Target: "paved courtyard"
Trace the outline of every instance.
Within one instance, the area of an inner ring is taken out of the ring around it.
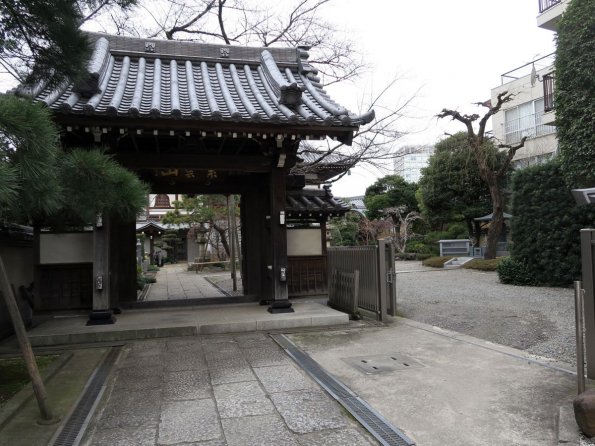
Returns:
[[[90,446],[181,445],[228,446],[281,445],[369,445],[377,443],[301,370],[293,362],[271,338],[260,332],[235,336],[197,337],[135,342],[126,346],[95,418],[82,444]]]
[[[179,263],[177,264],[167,264],[160,268],[156,275],[157,282],[151,285],[145,299],[147,301],[170,300],[199,299],[204,298],[225,297],[239,293],[233,293],[231,283],[230,272],[212,273],[197,273],[194,271],[188,271],[186,263]],[[238,285],[241,295],[241,280],[238,273]]]

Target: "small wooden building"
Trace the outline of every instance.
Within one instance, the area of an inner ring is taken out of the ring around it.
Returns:
[[[63,147],[101,147],[124,166],[134,171],[151,186],[151,193],[241,194],[242,247],[245,293],[257,295],[270,304],[269,311],[291,311],[288,302],[288,224],[295,213],[315,211],[326,212],[325,205],[335,206],[324,195],[294,199],[292,186],[301,183],[288,175],[294,165],[300,141],[332,138],[350,145],[356,129],[374,119],[373,111],[361,115],[354,115],[331,99],[322,87],[315,68],[308,63],[308,52],[298,48],[255,48],[89,34],[94,49],[88,64],[87,79],[76,84],[66,83],[54,90],[40,85],[19,90],[48,105],[61,129]],[[110,309],[118,306],[119,302],[136,299],[134,250],[135,222],[104,221],[95,227],[93,311],[98,318],[110,318]],[[102,237],[106,240],[105,249],[98,245]]]

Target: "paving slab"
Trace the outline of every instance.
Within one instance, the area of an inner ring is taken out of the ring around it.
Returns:
[[[254,372],[268,393],[274,393],[283,392],[313,388],[313,384],[311,380],[293,364],[287,365],[254,368]]]
[[[248,417],[223,419],[222,422],[228,446],[244,446],[248,445],[255,446],[299,446],[299,444],[283,422],[278,416],[265,415]]]
[[[159,420],[161,399],[161,389],[149,391],[144,390],[140,391],[127,391],[116,392],[117,397],[111,398],[102,410],[98,424],[99,429],[108,429],[141,426],[154,421],[155,426]]]
[[[351,428],[345,429],[327,430],[301,435],[299,438],[299,442],[301,446],[371,446],[377,444],[374,439],[370,438],[361,432]]]
[[[164,384],[163,396],[165,400],[188,400],[205,398],[209,398],[211,394],[209,379],[209,374],[207,370],[189,370],[185,371],[165,373]]]
[[[243,382],[224,384],[214,386],[214,395],[221,418],[230,418],[250,416],[270,414],[274,413],[274,407],[270,400],[256,381]]]
[[[238,366],[234,364],[228,365],[230,364],[221,363],[221,367],[213,368],[210,369],[210,374],[212,385],[249,381],[254,381],[257,379],[251,368],[247,364]]]
[[[105,429],[101,429],[97,430],[92,442],[90,446],[145,446],[154,444],[157,434],[157,422],[146,422],[144,424],[132,427]]]
[[[298,433],[307,433],[327,429],[332,429],[346,427],[347,425],[345,418],[337,406],[333,401],[329,400],[328,396],[318,389],[310,389],[289,392],[277,393],[271,395],[272,400],[285,422],[292,431]]]
[[[219,419],[214,402],[210,399],[198,399],[200,400],[182,401],[174,401],[164,403],[161,414],[161,421],[159,425],[159,430],[158,443],[166,445],[174,444],[184,442],[195,442],[218,439],[222,438],[222,431],[220,426]]]

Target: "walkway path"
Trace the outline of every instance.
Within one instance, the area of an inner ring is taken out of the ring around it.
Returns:
[[[208,275],[202,274],[191,271],[187,271],[187,266],[184,262],[177,264],[169,264],[164,266],[158,271],[156,276],[157,282],[152,284],[145,300],[149,301],[162,300],[174,300],[204,298],[223,297],[227,295],[219,288],[215,287],[212,283],[207,280]],[[216,274],[217,278],[221,274]]]
[[[377,444],[361,427],[341,411],[337,403],[325,393],[264,333],[252,333],[238,336],[218,336],[182,338],[137,342],[128,345],[93,424],[82,444],[89,446],[184,445],[224,446],[285,445],[348,445],[353,446]]]

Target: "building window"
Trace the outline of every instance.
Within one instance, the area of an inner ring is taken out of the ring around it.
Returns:
[[[159,194],[156,196],[155,203],[155,208],[171,208],[170,202],[169,198],[167,194]]]
[[[545,135],[550,134],[555,132],[555,126],[543,125],[542,120],[544,109],[544,100],[541,98],[537,100],[528,102],[505,111],[505,143],[512,144],[519,142],[522,137],[532,138]]]

